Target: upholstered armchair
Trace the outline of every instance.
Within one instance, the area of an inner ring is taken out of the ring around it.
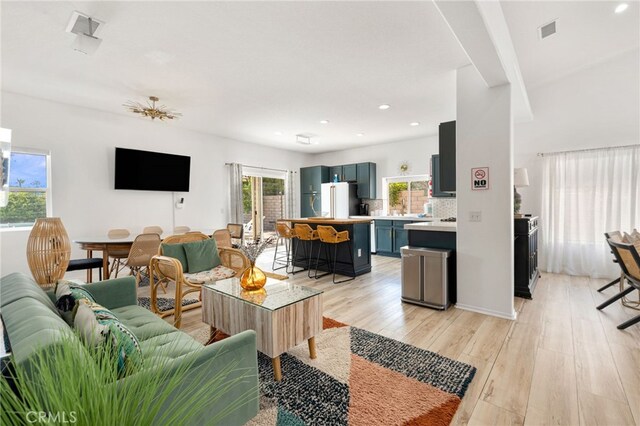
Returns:
[[[212,283],[218,280],[233,277],[242,273],[250,264],[248,260],[241,251],[227,247],[218,247],[217,249],[221,264],[211,269],[194,273],[185,272],[183,266],[184,260],[180,258],[180,254],[175,252],[183,244],[203,241],[211,239],[206,235],[198,232],[191,232],[186,234],[175,235],[165,238],[159,248],[157,255],[153,256],[150,262],[150,276],[151,310],[162,318],[174,315],[174,327],[180,328],[182,312],[200,307],[201,301],[183,307],[182,303],[185,296],[191,293],[200,293],[203,285]],[[167,282],[175,282],[175,305],[173,309],[159,311],[157,304],[157,289]],[[169,252],[177,257],[168,256]]]

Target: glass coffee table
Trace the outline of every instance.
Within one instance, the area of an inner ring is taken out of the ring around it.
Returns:
[[[232,335],[248,330],[255,330],[257,335],[257,349],[272,359],[275,380],[281,380],[280,355],[290,349],[307,340],[311,359],[316,359],[315,336],[322,331],[322,291],[270,278],[263,289],[255,292],[246,292],[241,288],[239,278],[230,278],[203,286],[202,299],[202,309],[203,321],[212,327],[212,331],[219,330],[227,334]]]

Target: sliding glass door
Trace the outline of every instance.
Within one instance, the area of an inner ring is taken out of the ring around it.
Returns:
[[[275,235],[275,225],[276,221],[284,217],[285,211],[285,182],[284,178],[269,177],[261,176],[255,176],[256,172],[251,175],[243,175],[243,223],[246,241],[255,242]]]

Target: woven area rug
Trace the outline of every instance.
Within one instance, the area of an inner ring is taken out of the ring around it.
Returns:
[[[175,305],[175,299],[169,298],[158,298],[157,300],[158,310],[163,311],[173,309]],[[151,311],[150,304],[150,297],[138,297],[138,305],[147,309]],[[182,306],[190,305],[198,302],[198,299],[183,299]]]
[[[476,371],[474,367],[404,343],[324,317],[324,331],[316,338],[317,356],[315,360],[310,359],[306,342],[281,356],[282,382],[274,382],[271,359],[258,352],[261,401],[260,413],[248,424],[255,426],[332,425],[449,425]]]

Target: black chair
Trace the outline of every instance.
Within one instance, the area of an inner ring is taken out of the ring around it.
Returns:
[[[66,271],[87,270],[87,282],[91,282],[92,280],[91,270],[98,268],[99,280],[102,280],[103,258],[86,258],[82,259],[74,259],[70,260]]]
[[[604,234],[607,240],[612,239],[617,240],[621,240],[622,234],[618,231],[612,231],[614,232],[609,232]],[[620,282],[620,276],[612,281],[598,289],[597,291],[600,292]],[[618,262],[614,255],[613,263],[618,263]]]
[[[618,242],[608,239],[607,241],[611,248],[622,271],[622,279],[630,285],[616,295],[596,307],[599,311],[635,290],[640,291],[640,255],[633,244]],[[624,329],[636,323],[640,322],[640,315],[639,315],[617,326],[618,329]]]

